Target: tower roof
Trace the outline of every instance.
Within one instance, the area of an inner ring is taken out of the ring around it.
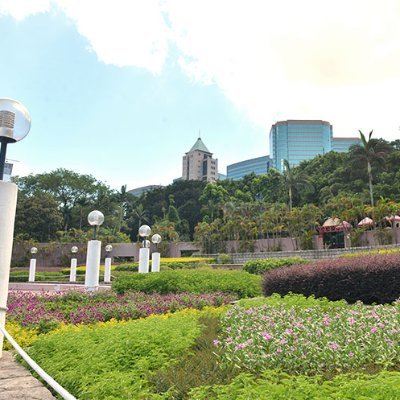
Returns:
[[[207,148],[203,142],[200,137],[199,137],[195,143],[189,151],[190,152],[197,151],[195,150],[204,152],[209,153],[211,154],[209,150]]]

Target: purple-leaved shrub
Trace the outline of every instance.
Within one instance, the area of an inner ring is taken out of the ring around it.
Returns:
[[[266,272],[263,277],[263,295],[268,296],[274,293],[285,295],[290,292],[306,295],[304,296],[326,297],[330,300],[338,300],[343,299],[350,303],[361,301],[366,304],[376,303],[380,304],[391,303],[400,297],[400,254],[389,254],[381,255],[377,254],[347,258],[330,259],[306,264],[296,265],[275,269]]]

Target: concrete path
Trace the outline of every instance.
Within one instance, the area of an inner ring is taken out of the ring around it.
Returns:
[[[85,291],[84,284],[62,283],[52,282],[54,283],[35,282],[31,283],[27,282],[9,282],[9,290],[35,291],[42,291],[59,292],[63,291],[72,290]],[[111,284],[100,284],[98,290],[99,291],[106,291],[111,289]]]
[[[43,386],[43,384],[33,377],[29,371],[21,365],[15,361],[12,353],[8,351],[3,351],[3,355],[0,359],[0,400],[12,400],[16,399],[21,400],[51,400],[55,398],[48,389]]]

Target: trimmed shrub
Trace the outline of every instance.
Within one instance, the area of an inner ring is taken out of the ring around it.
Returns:
[[[59,281],[68,280],[68,276],[63,276],[66,275],[62,272],[36,272],[35,275],[35,281]],[[9,282],[27,282],[29,277],[29,271],[14,271],[10,272]]]
[[[284,295],[290,292],[302,294],[306,296],[326,297],[330,300],[338,300],[343,299],[351,303],[361,301],[366,304],[376,303],[381,304],[390,303],[400,297],[399,279],[400,275],[400,254],[390,254],[386,255],[374,255],[345,258],[332,259],[270,270],[264,274],[262,286],[264,296],[268,296],[274,293]]]
[[[219,292],[236,294],[239,298],[257,296],[261,294],[261,280],[259,276],[255,276],[241,271],[214,270],[210,269],[193,270],[183,269],[184,270],[166,271],[162,271],[158,273],[125,275],[117,277],[113,283],[113,288],[117,293],[122,294],[130,290],[139,291],[147,293],[163,293],[161,294],[186,292],[191,293],[196,293]]]
[[[248,272],[254,274],[262,274],[270,269],[274,269],[280,267],[292,265],[296,264],[305,263],[306,261],[298,257],[294,257],[292,258],[274,258],[254,260],[248,261],[244,264],[243,269]]]

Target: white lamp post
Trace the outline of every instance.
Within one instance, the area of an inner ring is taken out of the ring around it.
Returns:
[[[139,229],[139,236],[143,238],[143,247],[139,249],[139,267],[138,272],[141,273],[148,273],[149,271],[149,256],[150,250],[149,248],[150,244],[146,239],[151,233],[151,228],[147,225],[142,225]]]
[[[88,291],[93,291],[97,290],[99,283],[99,275],[101,252],[101,241],[96,240],[96,236],[98,227],[104,222],[104,216],[99,210],[95,210],[90,212],[88,216],[88,221],[90,225],[94,227],[94,231],[93,240],[88,241],[87,257],[86,262],[85,285],[85,289]]]
[[[161,241],[162,239],[160,235],[158,234],[154,234],[151,239],[152,243],[155,244],[156,248],[156,251],[152,253],[152,272],[159,272],[160,270],[160,254],[158,251],[158,245]]]
[[[32,247],[30,250],[31,255],[29,271],[29,277],[28,281],[31,282],[35,282],[36,263],[36,255],[38,251],[39,250],[35,247]]]
[[[112,249],[112,245],[106,245],[105,249],[106,253],[105,261],[104,280],[105,283],[110,283],[111,281],[111,256],[110,254],[113,248]]]
[[[8,287],[13,241],[15,215],[17,198],[17,186],[11,182],[3,182],[7,145],[21,140],[28,134],[31,124],[31,120],[28,110],[20,103],[11,99],[0,99],[0,141],[1,145],[0,156],[0,254],[0,324],[4,327],[7,307]],[[0,359],[2,355],[3,336],[0,332]]]
[[[76,282],[76,278],[77,260],[78,247],[74,245],[71,249],[72,256],[71,259],[70,278],[70,282]]]

